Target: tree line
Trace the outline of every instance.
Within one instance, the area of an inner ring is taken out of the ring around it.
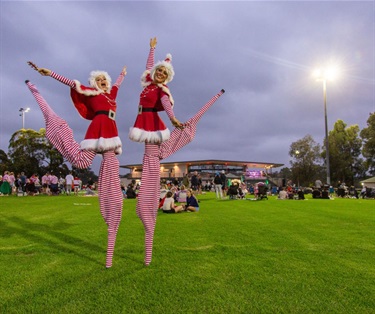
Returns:
[[[17,174],[24,172],[26,176],[30,177],[33,174],[37,174],[41,176],[48,172],[55,174],[58,177],[62,176],[65,177],[72,169],[75,176],[77,176],[84,182],[90,178],[97,181],[97,177],[95,174],[90,168],[86,169],[79,169],[75,168],[69,169],[69,164],[58,150],[52,146],[45,136],[46,129],[42,128],[38,131],[31,129],[21,129],[15,132],[11,137],[8,148],[8,153],[7,153],[0,149],[0,174],[2,174],[6,171],[11,171]]]
[[[349,126],[341,120],[337,120],[328,135],[329,147],[331,183],[335,184],[339,181],[344,182],[350,185],[355,185],[359,180],[364,179],[369,175],[375,176],[375,112],[369,114],[366,128],[360,130],[358,125]],[[20,129],[13,134],[9,142],[8,153],[0,149],[0,174],[7,170],[17,173],[25,172],[26,175],[30,176],[35,173],[40,175],[49,172],[65,176],[70,170],[67,162],[61,154],[51,144],[45,137],[45,128],[36,131],[31,129]],[[291,167],[286,167],[273,174],[281,178],[292,181],[301,186],[311,186],[316,179],[320,179],[324,182],[326,175],[325,159],[326,154],[325,149],[325,138],[322,146],[318,144],[311,135],[307,135],[290,145],[289,154],[291,158]],[[98,177],[89,169],[72,169],[83,180],[90,177],[96,179]]]
[[[359,181],[375,175],[375,112],[369,114],[367,125],[364,129],[360,130],[358,125],[353,125],[349,126],[340,119],[335,122],[333,129],[328,134],[329,157],[331,185],[336,185],[340,182],[344,182],[348,185],[358,185]],[[307,135],[300,139],[290,145],[289,154],[291,167],[282,168],[276,175],[280,178],[290,180],[294,183],[301,186],[312,186],[316,179],[326,182],[326,137],[322,145],[318,144],[311,135]]]

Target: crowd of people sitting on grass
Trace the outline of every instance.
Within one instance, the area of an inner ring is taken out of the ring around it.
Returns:
[[[303,200],[305,199],[305,194],[311,194],[311,199],[334,199],[335,197],[342,198],[351,198],[356,199],[363,198],[375,198],[375,189],[365,186],[364,185],[360,191],[353,186],[347,186],[343,181],[343,183],[339,181],[337,186],[335,189],[332,185],[322,184],[320,180],[316,180],[315,185],[312,187],[302,188],[304,187],[297,187],[291,184],[289,184],[285,187],[276,188],[272,194],[273,195],[278,194],[278,199],[282,200],[286,199]]]
[[[195,212],[199,211],[199,202],[196,196],[199,192],[198,186],[195,190],[191,188],[187,188],[182,182],[176,182],[167,180],[169,181],[162,181],[160,185],[159,206],[159,210],[165,213]],[[122,190],[124,198],[129,199],[134,199],[138,197],[138,193],[140,188],[140,183],[133,179],[127,186],[122,185]],[[191,183],[184,181],[189,185]]]
[[[161,181],[161,200],[165,196],[168,191],[171,191],[175,202],[185,204],[189,188],[195,196],[209,192],[215,192],[217,199],[246,199],[249,197],[253,199],[263,199],[269,196],[275,196],[281,200],[302,200],[306,199],[305,194],[311,194],[311,199],[356,198],[375,198],[375,189],[364,185],[360,191],[353,186],[348,186],[343,182],[339,182],[335,188],[331,185],[323,184],[320,180],[316,180],[312,187],[300,187],[290,181],[285,184],[285,186],[267,185],[263,182],[248,184],[239,179],[227,180],[224,174],[217,172],[214,179],[202,183],[199,173],[195,171],[190,178],[186,175],[181,179],[165,180]],[[16,175],[10,171],[5,171],[3,175],[0,175],[0,196],[14,195],[23,196],[33,196],[42,194],[47,195],[74,195],[97,196],[96,192],[97,184],[91,179],[85,184],[71,172],[65,176],[57,176],[49,172],[40,177],[37,173],[27,177],[23,171]],[[132,180],[127,186],[121,186],[124,198],[133,199],[137,198],[140,185],[136,180]]]
[[[16,175],[12,172],[6,170],[3,175],[0,175],[0,196],[7,196],[11,195],[24,196],[51,195],[51,196],[64,195],[83,195],[92,196],[97,194],[95,193],[96,187],[96,183],[91,179],[89,179],[86,185],[83,185],[81,180],[77,177],[72,175],[72,172],[65,176],[60,175],[59,177],[52,173],[47,172],[41,177],[37,174],[33,174],[30,176],[26,176],[24,172],[22,172]]]

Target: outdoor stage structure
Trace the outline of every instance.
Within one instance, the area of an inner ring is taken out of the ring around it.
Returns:
[[[272,170],[283,166],[285,164],[263,162],[241,161],[219,160],[196,160],[192,161],[186,161],[164,162],[160,164],[160,176],[162,180],[176,180],[181,181],[186,174],[190,177],[195,171],[200,174],[204,184],[212,180],[216,172],[225,172],[227,179],[241,179],[247,182],[264,182],[271,179],[276,184],[277,184],[272,176]],[[140,180],[142,172],[142,164],[132,164],[130,165],[121,165],[120,168],[125,168],[130,170],[130,173],[126,177],[127,180]]]

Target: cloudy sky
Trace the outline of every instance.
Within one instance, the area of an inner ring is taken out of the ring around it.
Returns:
[[[106,70],[114,81],[125,64],[129,70],[118,96],[117,124],[123,144],[123,153],[119,158],[121,165],[142,163],[143,145],[128,140],[128,129],[134,124],[141,88],[139,80],[144,70],[151,37],[158,37],[156,60],[164,59],[166,53],[172,53],[175,76],[169,86],[175,100],[175,114],[180,121],[185,121],[223,87],[226,92],[201,120],[195,141],[165,161],[178,161],[196,159],[217,159],[282,163],[290,167],[288,151],[291,143],[310,133],[318,144],[324,140],[324,111],[322,82],[316,82],[312,75],[313,69],[333,62],[341,68],[341,75],[327,86],[328,126],[330,131],[335,121],[341,119],[348,125],[358,124],[361,129],[365,127],[370,112],[375,112],[375,28],[374,24],[375,8],[374,1],[107,1],[0,1],[0,8],[0,83],[0,148],[7,152],[10,136],[23,126],[19,113],[20,107],[30,107],[31,111],[25,114],[25,127],[37,130],[44,126],[42,114],[24,83],[27,78],[36,84],[53,109],[68,122],[74,131],[76,140],[80,142],[84,137],[89,122],[78,115],[70,100],[68,87],[48,77],[42,77],[25,64],[30,59],[39,66],[51,69],[58,73],[86,84],[91,70]],[[97,156],[92,169],[97,172],[101,157]],[[166,115],[162,112],[162,118],[171,127]]]

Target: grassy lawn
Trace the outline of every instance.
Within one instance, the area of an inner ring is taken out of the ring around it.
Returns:
[[[235,313],[375,313],[375,200],[354,199],[314,200],[297,201],[293,200],[278,201],[273,197],[263,201],[233,200],[217,201],[213,193],[199,196],[201,209],[199,213],[185,213],[170,215],[159,213],[155,236],[153,261],[149,267],[143,266],[144,244],[143,227],[135,212],[136,200],[125,200],[122,222],[118,233],[113,267],[105,270],[106,226],[100,215],[97,197],[70,196],[0,197],[0,313]]]

